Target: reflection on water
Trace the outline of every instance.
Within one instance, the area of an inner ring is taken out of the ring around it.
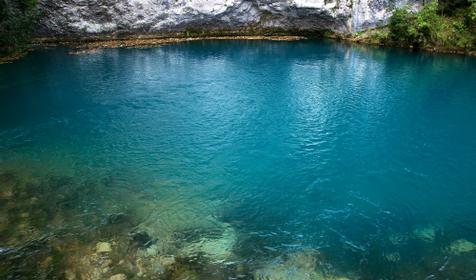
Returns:
[[[403,51],[360,48],[320,41],[290,42],[205,41],[134,50],[106,50],[86,55],[72,56],[61,50],[38,52],[22,60],[0,67],[0,279],[261,279],[476,279],[476,194],[474,190],[476,163],[476,62],[474,58],[411,53]]]

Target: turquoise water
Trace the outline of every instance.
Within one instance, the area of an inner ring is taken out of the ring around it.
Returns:
[[[10,64],[0,65],[0,275],[2,279],[107,279],[117,273],[132,279],[476,279],[476,59],[469,57],[414,53],[403,50],[365,48],[323,41],[278,42],[256,41],[206,41],[168,45],[146,49],[113,49],[72,56],[64,49],[43,50]]]

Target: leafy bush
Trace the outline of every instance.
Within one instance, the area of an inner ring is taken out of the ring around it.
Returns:
[[[474,46],[476,35],[474,26],[476,22],[476,0],[467,0],[471,1],[471,5],[467,4],[461,8],[455,8],[450,15],[444,13],[436,0],[424,6],[420,12],[411,12],[408,7],[396,9],[390,19],[389,26],[390,35],[389,37],[392,41],[421,47],[428,46],[454,47],[463,48],[471,48]]]
[[[30,37],[32,31],[37,17],[37,12],[36,8],[37,4],[37,0],[0,0],[0,53],[8,53],[13,51],[20,47],[27,42]]]
[[[471,6],[469,8],[469,17],[474,25],[475,23],[476,25],[476,0],[470,0],[471,4]]]
[[[413,25],[414,25],[415,17],[413,13],[409,12],[407,8],[399,8],[394,11],[389,23],[390,38],[395,41],[403,41],[410,42],[414,41],[413,34],[411,30]]]

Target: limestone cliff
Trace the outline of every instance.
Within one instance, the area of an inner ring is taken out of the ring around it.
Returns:
[[[190,28],[203,30],[220,29],[267,28],[299,29],[304,30],[329,30],[340,33],[346,33],[359,31],[385,23],[394,8],[398,6],[411,5],[418,7],[419,0],[40,0],[39,8],[42,16],[37,32],[41,36],[61,36],[130,33],[150,33],[172,31],[182,31]]]

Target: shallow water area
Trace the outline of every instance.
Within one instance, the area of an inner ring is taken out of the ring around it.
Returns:
[[[68,50],[58,49],[36,52],[17,62],[0,66],[0,279],[211,279],[476,279],[476,193],[474,187],[476,176],[476,59],[471,57],[414,53],[401,50],[356,47],[333,42],[308,40],[291,42],[249,41],[198,41],[141,49],[109,49],[81,55],[68,55]]]

